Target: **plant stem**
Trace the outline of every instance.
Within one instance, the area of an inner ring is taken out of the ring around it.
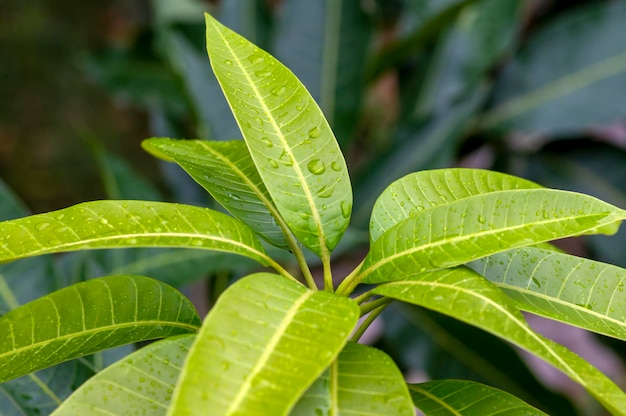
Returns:
[[[381,297],[373,301],[360,305],[361,316],[365,316],[364,315],[381,306],[386,306],[393,301],[393,299],[385,297]]]
[[[370,298],[374,295],[371,290],[353,298],[353,301],[360,305],[364,302]]]
[[[323,253],[325,254],[322,258],[323,269],[324,287],[325,291],[333,292],[334,288],[332,276],[332,272],[330,262],[330,255],[327,253]]]
[[[349,275],[345,277],[338,287],[336,291],[337,295],[347,296],[351,294],[359,283],[358,280],[355,284],[355,279],[363,265],[364,259]]]
[[[383,298],[387,302],[379,305],[371,311],[351,337],[351,342],[358,342],[361,337],[373,322],[387,306],[391,303],[391,299]]]
[[[287,239],[290,241],[290,246],[292,249],[292,253],[296,259],[298,264],[299,265],[305,280],[308,286],[312,290],[319,290],[316,284],[306,261],[303,253],[297,243],[294,244],[295,248],[291,243],[291,239]]]
[[[265,256],[263,259],[267,261],[268,265],[276,271],[283,276],[293,280],[299,283],[302,283],[285,269],[277,262],[269,256]],[[307,280],[307,284],[309,283]],[[316,289],[316,287],[313,288]],[[314,283],[313,284],[315,287]]]

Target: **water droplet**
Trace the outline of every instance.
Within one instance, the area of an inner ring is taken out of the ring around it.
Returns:
[[[321,131],[318,127],[314,127],[308,131],[308,137],[312,138],[316,138],[320,137],[321,133]]]
[[[532,280],[539,289],[541,286],[540,282],[534,277],[532,277]]]
[[[59,221],[63,219],[64,217],[64,213],[63,215],[62,213],[57,215],[56,214],[55,219]]]
[[[309,214],[302,211],[301,211],[297,213],[303,220],[307,220],[311,217],[310,216]]]
[[[345,218],[349,218],[351,212],[352,206],[349,202],[345,201],[342,201],[340,205],[341,209],[342,216]]]
[[[254,71],[255,76],[256,76],[259,78],[263,78],[268,76],[272,74],[271,71],[265,70]]]
[[[256,116],[257,117],[254,117],[255,122],[261,126],[265,124],[264,123],[262,119],[260,117]]]
[[[286,166],[292,166],[293,164],[293,162],[289,154],[284,150],[283,151],[280,156],[279,159],[283,165],[284,164]]]
[[[99,220],[100,223],[104,225],[107,225],[108,224],[108,220],[104,218],[103,218]]]
[[[271,89],[271,94],[277,96],[282,96],[286,91],[286,87],[284,86],[281,86],[277,87],[272,90]]]
[[[303,107],[300,105],[296,105],[296,110],[301,111],[302,111]]]
[[[39,231],[43,231],[48,228],[51,224],[48,222],[41,222],[37,224],[36,223],[35,229]]]
[[[233,65],[233,62],[232,61],[227,59],[227,60],[224,61],[225,64],[231,66]]]
[[[267,137],[264,137],[260,139],[267,147],[273,147],[274,145],[272,141]]]
[[[268,159],[268,163],[269,163],[271,167],[275,169],[279,167],[278,162],[272,159]]]
[[[484,224],[486,221],[486,219],[482,214],[478,216],[477,219],[479,223]]]
[[[331,164],[331,169],[335,171],[340,171],[342,167],[340,163],[336,161],[333,161]]]
[[[318,197],[323,198],[330,198],[332,195],[334,191],[334,188],[325,186],[323,186],[323,187],[319,189],[317,193]]]
[[[308,170],[312,173],[316,175],[320,175],[325,172],[325,167],[324,162],[319,159],[312,159],[308,164]]]

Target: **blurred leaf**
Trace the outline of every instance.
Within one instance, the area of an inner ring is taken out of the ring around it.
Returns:
[[[414,408],[402,375],[393,361],[383,352],[374,348],[359,344],[347,343],[333,364],[322,374],[300,399],[289,415],[295,416],[299,415],[306,416],[316,414],[332,414],[379,415],[383,416],[392,415],[414,415]]]
[[[29,215],[30,213],[28,209],[25,205],[1,179],[0,181],[0,220],[7,220]]]
[[[199,327],[200,321],[192,304],[179,292],[155,280],[137,276],[111,276],[77,284],[50,294],[19,307],[0,317],[0,326],[5,336],[0,342],[0,381],[5,381],[78,357],[109,348],[130,343],[194,331]]]
[[[233,414],[255,414],[274,415],[285,414],[304,392],[340,352],[358,319],[358,306],[350,299],[322,291],[312,291],[279,275],[260,273],[241,279],[226,290],[208,316],[190,352],[176,389],[169,414],[204,415],[209,408],[212,415]]]
[[[623,87],[626,83],[626,27],[623,23],[626,19],[626,5],[622,2],[595,2],[563,13],[533,35],[522,50],[504,71],[498,82],[495,92],[493,106],[482,119],[482,127],[514,130],[553,135],[562,135],[621,119],[626,113],[626,103],[623,99]]]
[[[329,126],[319,108],[296,77],[273,57],[222,25],[207,14],[207,46],[212,66],[237,119],[255,164],[278,210],[296,237],[308,248],[323,258],[327,258],[331,250],[336,246],[348,225],[352,204],[352,192],[345,161]]]
[[[408,385],[415,405],[427,414],[435,414],[443,416],[486,416],[502,414],[514,416],[534,416],[547,415],[512,395],[491,387],[470,381],[462,380],[437,380],[424,383]]]
[[[208,7],[207,3],[200,0],[179,0],[175,1],[167,0],[152,0],[151,4],[154,11],[154,17],[155,23],[160,25],[193,22],[198,23],[202,22],[202,17],[203,12],[207,11]]]

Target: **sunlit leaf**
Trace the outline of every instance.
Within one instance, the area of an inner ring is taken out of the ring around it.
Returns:
[[[192,304],[181,294],[172,288],[154,280],[138,276],[112,276],[80,283],[57,291],[19,307],[0,317],[0,374],[0,382],[4,381],[75,358],[120,345],[183,333],[193,332],[199,327],[200,321]]]
[[[209,408],[212,415],[239,414],[281,415],[286,413],[302,394],[339,354],[358,318],[358,307],[350,299],[327,292],[310,290],[279,275],[260,273],[243,278],[226,290],[207,317],[185,363],[169,414],[204,415]]]
[[[213,69],[236,118],[255,164],[277,208],[292,231],[305,246],[325,258],[339,241],[347,226],[352,206],[352,193],[345,161],[328,123],[318,107],[304,87],[291,72],[270,55],[222,25],[207,13],[207,48]]]

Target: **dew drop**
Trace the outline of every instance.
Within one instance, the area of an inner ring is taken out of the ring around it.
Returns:
[[[309,214],[302,211],[301,211],[297,214],[304,220],[308,220],[310,217],[310,215]]]
[[[35,229],[39,231],[43,231],[48,228],[51,224],[48,222],[41,222],[37,224],[36,223]]]
[[[264,137],[260,139],[267,147],[273,147],[274,145],[272,141],[267,137]]]
[[[302,111],[303,107],[300,105],[296,105],[296,110],[301,111]]]
[[[539,289],[541,286],[540,282],[534,277],[532,277],[532,280]]]
[[[341,168],[341,164],[336,161],[333,161],[331,164],[331,169],[335,171],[340,171],[342,167]]]
[[[279,158],[279,159],[283,165],[288,166],[292,166],[293,164],[293,162],[291,158],[284,149]]]
[[[351,212],[352,206],[349,202],[345,201],[342,201],[340,205],[341,209],[342,216],[345,218],[349,218]]]
[[[256,76],[259,78],[264,78],[270,75],[271,75],[271,71],[264,70],[254,71],[255,76]]]
[[[230,60],[226,60],[223,62],[227,65],[232,66],[233,64],[234,63]]]
[[[64,217],[64,213],[63,215],[62,213],[57,215],[56,214],[55,219],[59,221],[63,219]]]
[[[484,224],[486,222],[486,218],[482,215],[479,215],[477,219],[479,223]]]
[[[320,175],[325,172],[325,167],[324,162],[319,159],[312,159],[308,164],[308,170],[312,173],[316,175]]]
[[[108,220],[104,218],[103,218],[99,220],[100,224],[106,225],[107,223],[108,225]]]
[[[268,159],[268,163],[269,163],[271,167],[275,169],[279,167],[278,162],[272,159]]]
[[[284,86],[281,86],[277,87],[272,90],[271,89],[271,94],[277,96],[282,96],[286,91],[286,87]]]
[[[335,188],[324,186],[318,190],[317,193],[318,197],[323,198],[329,198],[333,195],[334,189]]]
[[[320,137],[321,133],[321,131],[318,127],[314,127],[308,131],[308,137],[312,138],[316,138]]]

